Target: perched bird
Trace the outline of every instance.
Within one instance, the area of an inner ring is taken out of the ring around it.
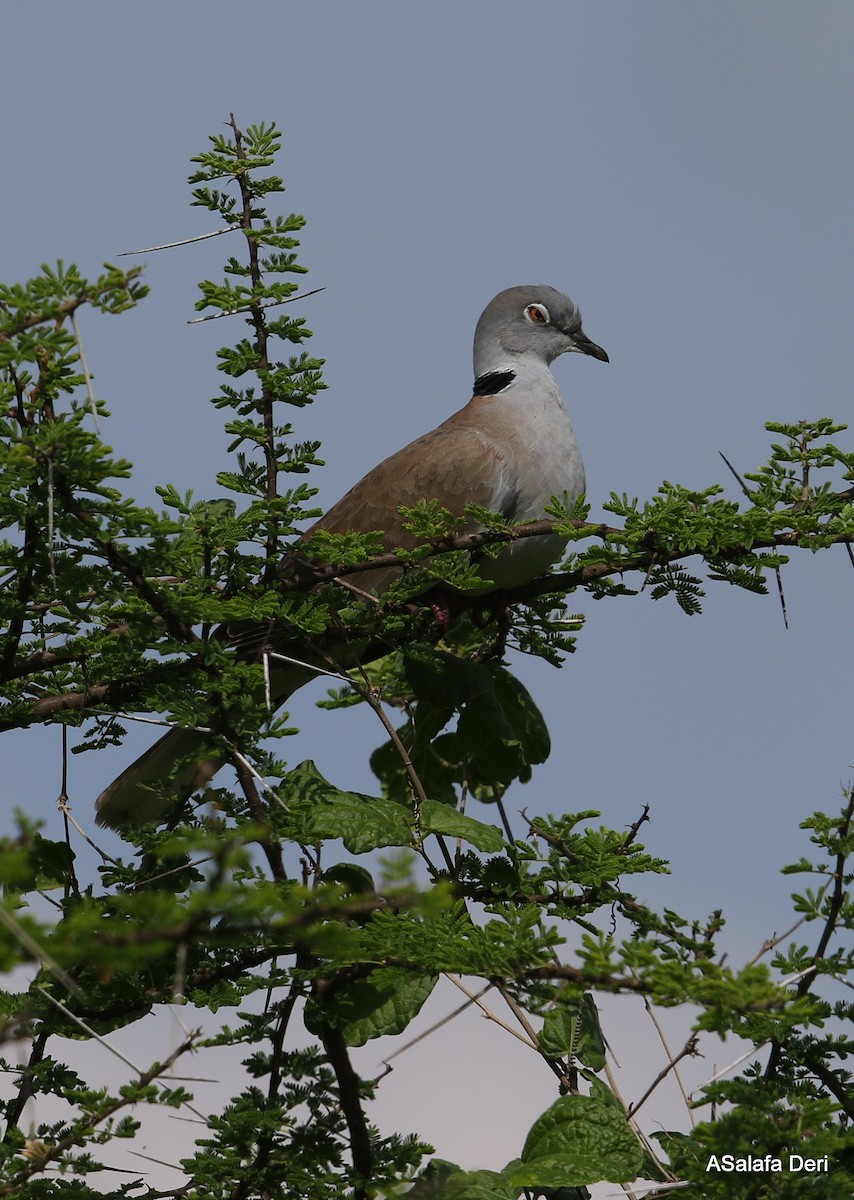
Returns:
[[[457,515],[471,502],[520,523],[541,519],[552,496],[578,497],[585,489],[584,467],[567,408],[548,366],[562,353],[577,352],[608,362],[608,354],[583,333],[581,312],[567,296],[547,285],[506,288],[489,303],[477,323],[474,341],[474,389],[470,402],[439,426],[383,461],[343,496],[306,535],[322,529],[331,533],[383,531],[383,544],[388,550],[413,543],[398,509],[424,499],[437,501]],[[191,730],[173,729],[136,760],[103,791],[96,802],[98,824],[119,828],[159,819],[174,808],[175,797],[207,782],[223,763],[205,745],[204,735]],[[563,543],[555,534],[512,541],[495,558],[485,557],[478,564],[486,589],[516,587],[544,573],[562,553]],[[273,682],[273,701],[277,707],[315,674],[307,666],[279,671]],[[349,577],[361,587],[382,591],[397,572],[392,568]],[[197,759],[181,769],[171,785],[172,801],[155,787],[168,779],[180,759]]]

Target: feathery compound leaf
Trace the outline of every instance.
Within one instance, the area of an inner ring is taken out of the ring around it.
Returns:
[[[697,615],[702,611],[699,599],[704,593],[699,579],[691,575],[682,568],[673,564],[656,568],[649,574],[652,585],[651,593],[653,600],[658,600],[668,595],[673,595],[684,612],[689,615]]]

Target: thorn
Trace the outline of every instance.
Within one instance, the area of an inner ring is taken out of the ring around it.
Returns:
[[[175,248],[208,239],[231,231],[240,229],[239,225],[230,226],[182,240],[124,252],[119,252],[118,257],[149,253],[165,249]]]
[[[775,567],[775,571],[779,595],[785,627],[788,631],[789,626],[787,613],[787,609],[783,586],[781,573],[779,567]]]
[[[326,287],[322,287],[294,295],[284,300],[279,300],[252,307],[248,306],[243,306],[217,313],[187,320],[187,324],[196,324],[237,314],[251,312],[258,308],[264,310],[281,305],[301,300],[324,291]]]
[[[744,494],[749,497],[751,494],[744,480],[735,469],[726,456],[721,450],[719,454],[739,484]]]

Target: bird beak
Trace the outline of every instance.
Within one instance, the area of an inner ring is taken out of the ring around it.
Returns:
[[[573,343],[572,350],[578,352],[591,356],[606,363],[610,361],[607,352],[601,347],[593,342],[588,338],[581,331],[572,335],[572,339]]]

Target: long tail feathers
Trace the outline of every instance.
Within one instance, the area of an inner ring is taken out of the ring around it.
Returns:
[[[191,730],[177,728],[169,731],[122,772],[98,797],[96,803],[96,820],[99,825],[114,828],[130,825],[136,826],[159,820],[175,808],[177,795],[185,795],[209,781],[222,764],[211,756],[204,736]],[[177,764],[186,758],[187,764],[174,774]]]
[[[125,769],[96,799],[96,821],[98,825],[116,829],[129,826],[138,826],[161,820],[174,811],[179,801],[211,780],[228,759],[218,755],[209,738],[190,729],[176,728],[169,731]],[[317,673],[312,668],[293,665],[273,673],[273,707],[277,708]]]

